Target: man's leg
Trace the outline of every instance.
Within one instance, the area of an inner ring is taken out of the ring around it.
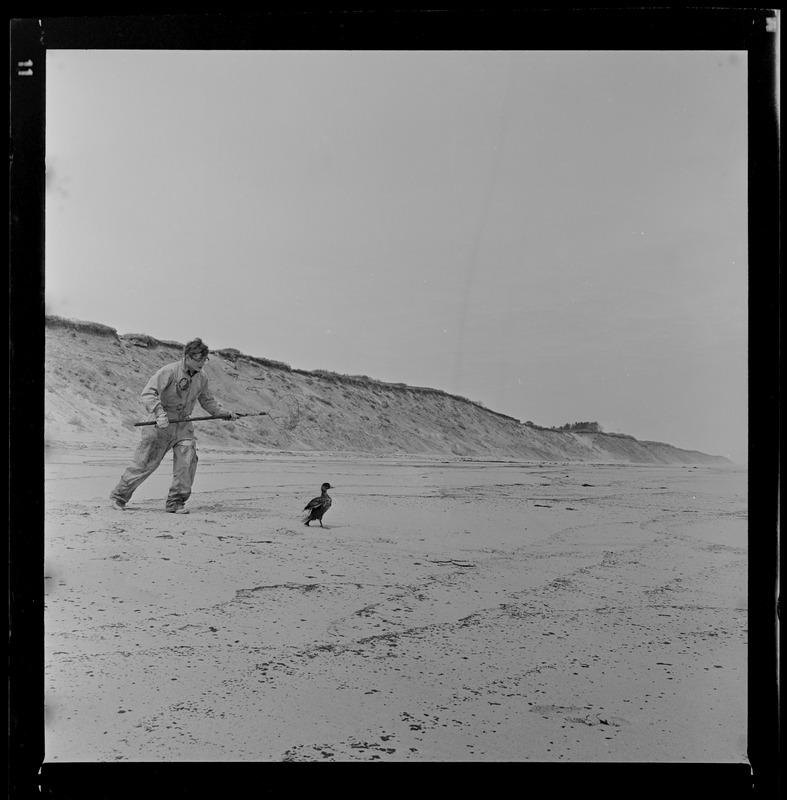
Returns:
[[[138,486],[156,470],[172,445],[173,435],[166,429],[153,428],[143,430],[140,442],[135,452],[132,464],[126,469],[117,485],[110,494],[111,499],[116,500],[123,504],[127,503]]]
[[[198,459],[196,449],[196,441],[192,439],[184,439],[177,442],[173,447],[173,481],[166,502],[166,510],[173,511],[186,503],[190,496],[197,468]]]

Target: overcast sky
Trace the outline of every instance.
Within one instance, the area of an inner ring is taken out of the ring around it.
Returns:
[[[746,52],[450,51],[146,51],[48,50],[47,60],[46,312],[182,342],[200,335],[213,349],[228,347],[288,364],[442,389],[480,402],[494,410],[547,426],[589,419],[616,431],[747,462],[747,63]]]

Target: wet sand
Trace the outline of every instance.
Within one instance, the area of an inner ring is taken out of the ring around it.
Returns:
[[[51,451],[46,464],[45,588],[46,762],[490,761],[675,762],[740,763],[746,761],[747,520],[746,469],[732,467],[488,462],[419,458],[376,458],[287,453],[256,455],[202,451],[188,516],[165,514],[162,504],[170,483],[170,460],[138,490],[125,513],[110,509],[107,497],[132,453],[123,451]],[[300,510],[326,480],[336,486],[324,527],[302,525]]]

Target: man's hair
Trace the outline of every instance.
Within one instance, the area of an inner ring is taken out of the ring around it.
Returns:
[[[186,343],[184,347],[184,356],[198,356],[209,353],[208,345],[203,342],[200,338],[196,338]]]

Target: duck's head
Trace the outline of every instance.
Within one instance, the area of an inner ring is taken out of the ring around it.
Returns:
[[[322,484],[321,489],[323,492],[328,490],[336,487],[331,486],[331,484],[327,482],[326,482]]]

